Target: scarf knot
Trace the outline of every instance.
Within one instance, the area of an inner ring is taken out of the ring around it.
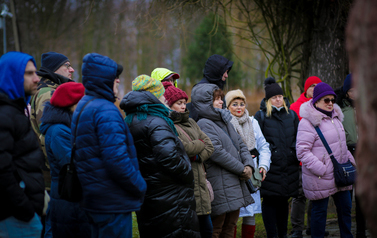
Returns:
[[[255,148],[255,136],[252,121],[249,117],[249,114],[246,108],[244,114],[240,117],[239,117],[232,115],[232,118],[230,122],[232,123],[234,127],[237,132],[241,137],[243,141],[246,145],[249,151]]]

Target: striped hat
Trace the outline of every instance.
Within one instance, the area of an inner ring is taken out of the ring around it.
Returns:
[[[150,77],[151,76],[145,75],[139,75],[139,76],[135,78],[132,82],[132,90],[135,91],[148,91],[158,98],[159,98],[164,94],[165,90],[161,82],[160,81]]]

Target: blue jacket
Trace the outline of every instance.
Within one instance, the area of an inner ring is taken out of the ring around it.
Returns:
[[[44,181],[42,171],[42,167],[44,160],[44,156],[39,146],[38,140],[31,126],[29,118],[25,114],[25,108],[31,96],[25,96],[24,85],[24,74],[27,63],[31,61],[35,64],[33,57],[24,53],[16,52],[9,52],[1,57],[0,62],[0,169],[0,221],[12,216],[19,220],[27,222],[34,217],[35,213],[42,215],[44,200]]]
[[[83,60],[82,72],[83,76],[83,83],[86,89],[86,94],[79,103],[73,115],[71,128],[74,141],[75,131],[76,133],[76,150],[75,157],[77,170],[80,182],[83,188],[83,198],[82,205],[85,210],[104,213],[124,213],[139,210],[143,201],[144,195],[146,191],[146,184],[140,172],[135,148],[132,136],[122,117],[121,113],[114,104],[115,99],[113,91],[113,86],[116,75],[117,65],[114,61],[107,57],[94,53],[86,55]],[[94,97],[94,101],[89,102],[81,114],[77,125],[78,116],[81,110],[86,103]]]
[[[48,101],[44,108],[43,115],[41,119],[42,123],[40,128],[43,135],[45,135],[45,143],[47,155],[49,161],[51,174],[51,189],[50,194],[51,200],[49,204],[51,224],[54,238],[63,237],[90,237],[90,228],[88,220],[84,211],[80,208],[79,203],[68,202],[68,201],[61,199],[58,193],[58,186],[59,172],[64,165],[70,162],[71,152],[71,129],[70,129],[72,113],[68,108],[53,107]]]

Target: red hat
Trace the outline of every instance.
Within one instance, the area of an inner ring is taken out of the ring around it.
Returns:
[[[305,82],[304,89],[305,95],[308,89],[311,85],[320,83],[322,82],[321,79],[316,76],[310,76],[310,78],[309,76]]]
[[[187,102],[188,98],[188,97],[186,93],[180,89],[173,86],[174,85],[169,82],[166,81],[162,82],[162,83],[165,89],[165,91],[164,96],[167,101],[169,107],[170,107],[177,101],[181,99],[186,99]]]
[[[77,104],[84,95],[85,91],[83,84],[74,82],[66,82],[68,83],[61,84],[54,92],[50,100],[50,102],[53,106],[60,107],[69,107],[73,105]]]

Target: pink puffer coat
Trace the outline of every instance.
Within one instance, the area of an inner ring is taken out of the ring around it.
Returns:
[[[300,114],[303,118],[300,122],[298,128],[296,149],[297,153],[297,157],[302,163],[302,184],[306,198],[310,200],[319,200],[330,196],[340,191],[351,190],[353,186],[343,187],[336,187],[333,174],[333,165],[329,155],[314,127],[318,125],[331,149],[335,158],[340,163],[344,163],[350,160],[355,166],[355,160],[347,148],[344,128],[341,122],[344,117],[339,106],[334,103],[334,111],[332,117],[327,116],[314,108],[312,104],[312,100],[301,105]]]

